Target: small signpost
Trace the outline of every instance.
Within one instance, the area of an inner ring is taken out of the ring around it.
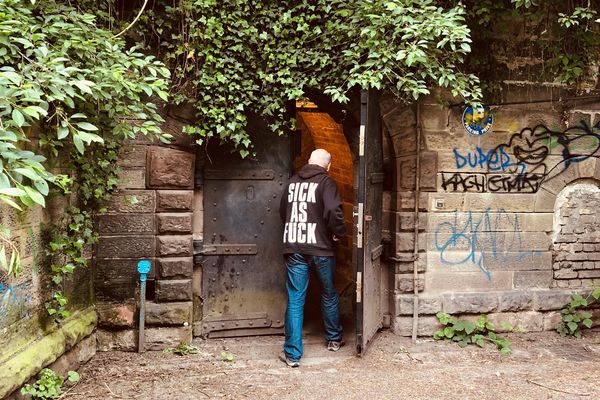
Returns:
[[[151,265],[150,261],[146,260],[139,260],[137,267],[138,272],[140,275],[140,301],[139,324],[139,331],[138,352],[140,353],[144,351],[145,341],[145,308],[146,286],[147,275],[150,271]]]

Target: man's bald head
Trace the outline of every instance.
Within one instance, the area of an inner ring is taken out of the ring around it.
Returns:
[[[331,161],[331,154],[324,149],[317,149],[312,152],[308,162],[308,164],[313,164],[318,165],[322,167],[328,171]]]

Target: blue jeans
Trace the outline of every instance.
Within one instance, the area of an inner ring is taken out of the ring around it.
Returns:
[[[287,272],[286,286],[288,298],[285,320],[285,333],[284,352],[289,359],[296,361],[300,359],[303,353],[302,332],[305,299],[309,281],[310,268],[314,268],[320,281],[321,297],[321,306],[325,332],[325,339],[329,341],[342,341],[342,328],[339,321],[339,298],[334,287],[335,257],[329,256],[314,256],[297,253],[284,255]]]

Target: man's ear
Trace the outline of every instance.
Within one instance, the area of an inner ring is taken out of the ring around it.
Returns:
[[[330,169],[331,164],[330,162],[327,166],[326,171],[328,172]]]

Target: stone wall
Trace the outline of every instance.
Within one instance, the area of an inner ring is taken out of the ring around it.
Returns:
[[[96,314],[92,309],[88,309],[92,302],[91,274],[88,269],[77,269],[72,277],[66,277],[61,289],[69,300],[69,310],[73,313],[72,317],[58,325],[45,309],[44,303],[50,299],[53,289],[43,258],[45,247],[44,228],[51,220],[58,221],[68,200],[53,194],[48,199],[46,209],[38,207],[21,212],[0,203],[0,224],[3,236],[10,239],[16,246],[20,254],[22,270],[18,277],[8,276],[4,270],[0,270],[0,346],[3,350],[0,354],[0,399],[19,387],[42,369],[54,362],[84,338],[90,335],[95,328]],[[10,246],[5,246],[9,258],[11,253]]]
[[[111,200],[108,213],[97,218],[97,225],[101,236],[95,251],[95,282],[100,331],[98,335],[99,350],[119,349],[124,350],[137,350],[139,297],[139,275],[136,267],[139,260],[143,259],[151,261],[151,270],[148,277],[146,297],[146,349],[161,349],[167,346],[175,346],[181,341],[191,341],[192,333],[193,289],[192,285],[193,265],[193,233],[201,236],[201,221],[194,221],[194,208],[202,202],[201,191],[194,192],[194,186],[196,150],[191,139],[181,133],[183,124],[178,115],[170,115],[163,128],[174,136],[173,142],[167,146],[138,139],[124,150],[120,160],[122,172],[118,193]]]
[[[582,204],[595,202],[596,191],[577,190],[564,197],[559,194],[566,187],[586,179],[596,187],[600,174],[596,166],[600,141],[600,103],[578,104],[527,102],[557,97],[556,89],[506,86],[503,102],[519,101],[524,104],[494,106],[494,126],[485,136],[475,136],[466,132],[461,121],[464,106],[454,107],[440,105],[440,98],[449,104],[455,101],[438,92],[422,101],[419,106],[421,131],[418,257],[420,304],[419,334],[431,334],[437,326],[434,314],[439,311],[460,314],[491,313],[493,319],[503,318],[528,330],[553,329],[557,316],[556,311],[565,305],[574,287],[586,291],[597,275],[595,233],[599,225],[591,208]],[[406,107],[384,98],[381,105],[386,135],[390,142],[391,173],[394,177],[393,189],[386,194],[383,207],[391,248],[390,268],[394,270],[393,327],[398,334],[411,334],[412,321],[413,262],[415,218],[414,214],[417,124],[416,107]],[[556,197],[565,199],[557,211],[561,221],[554,227]]]

